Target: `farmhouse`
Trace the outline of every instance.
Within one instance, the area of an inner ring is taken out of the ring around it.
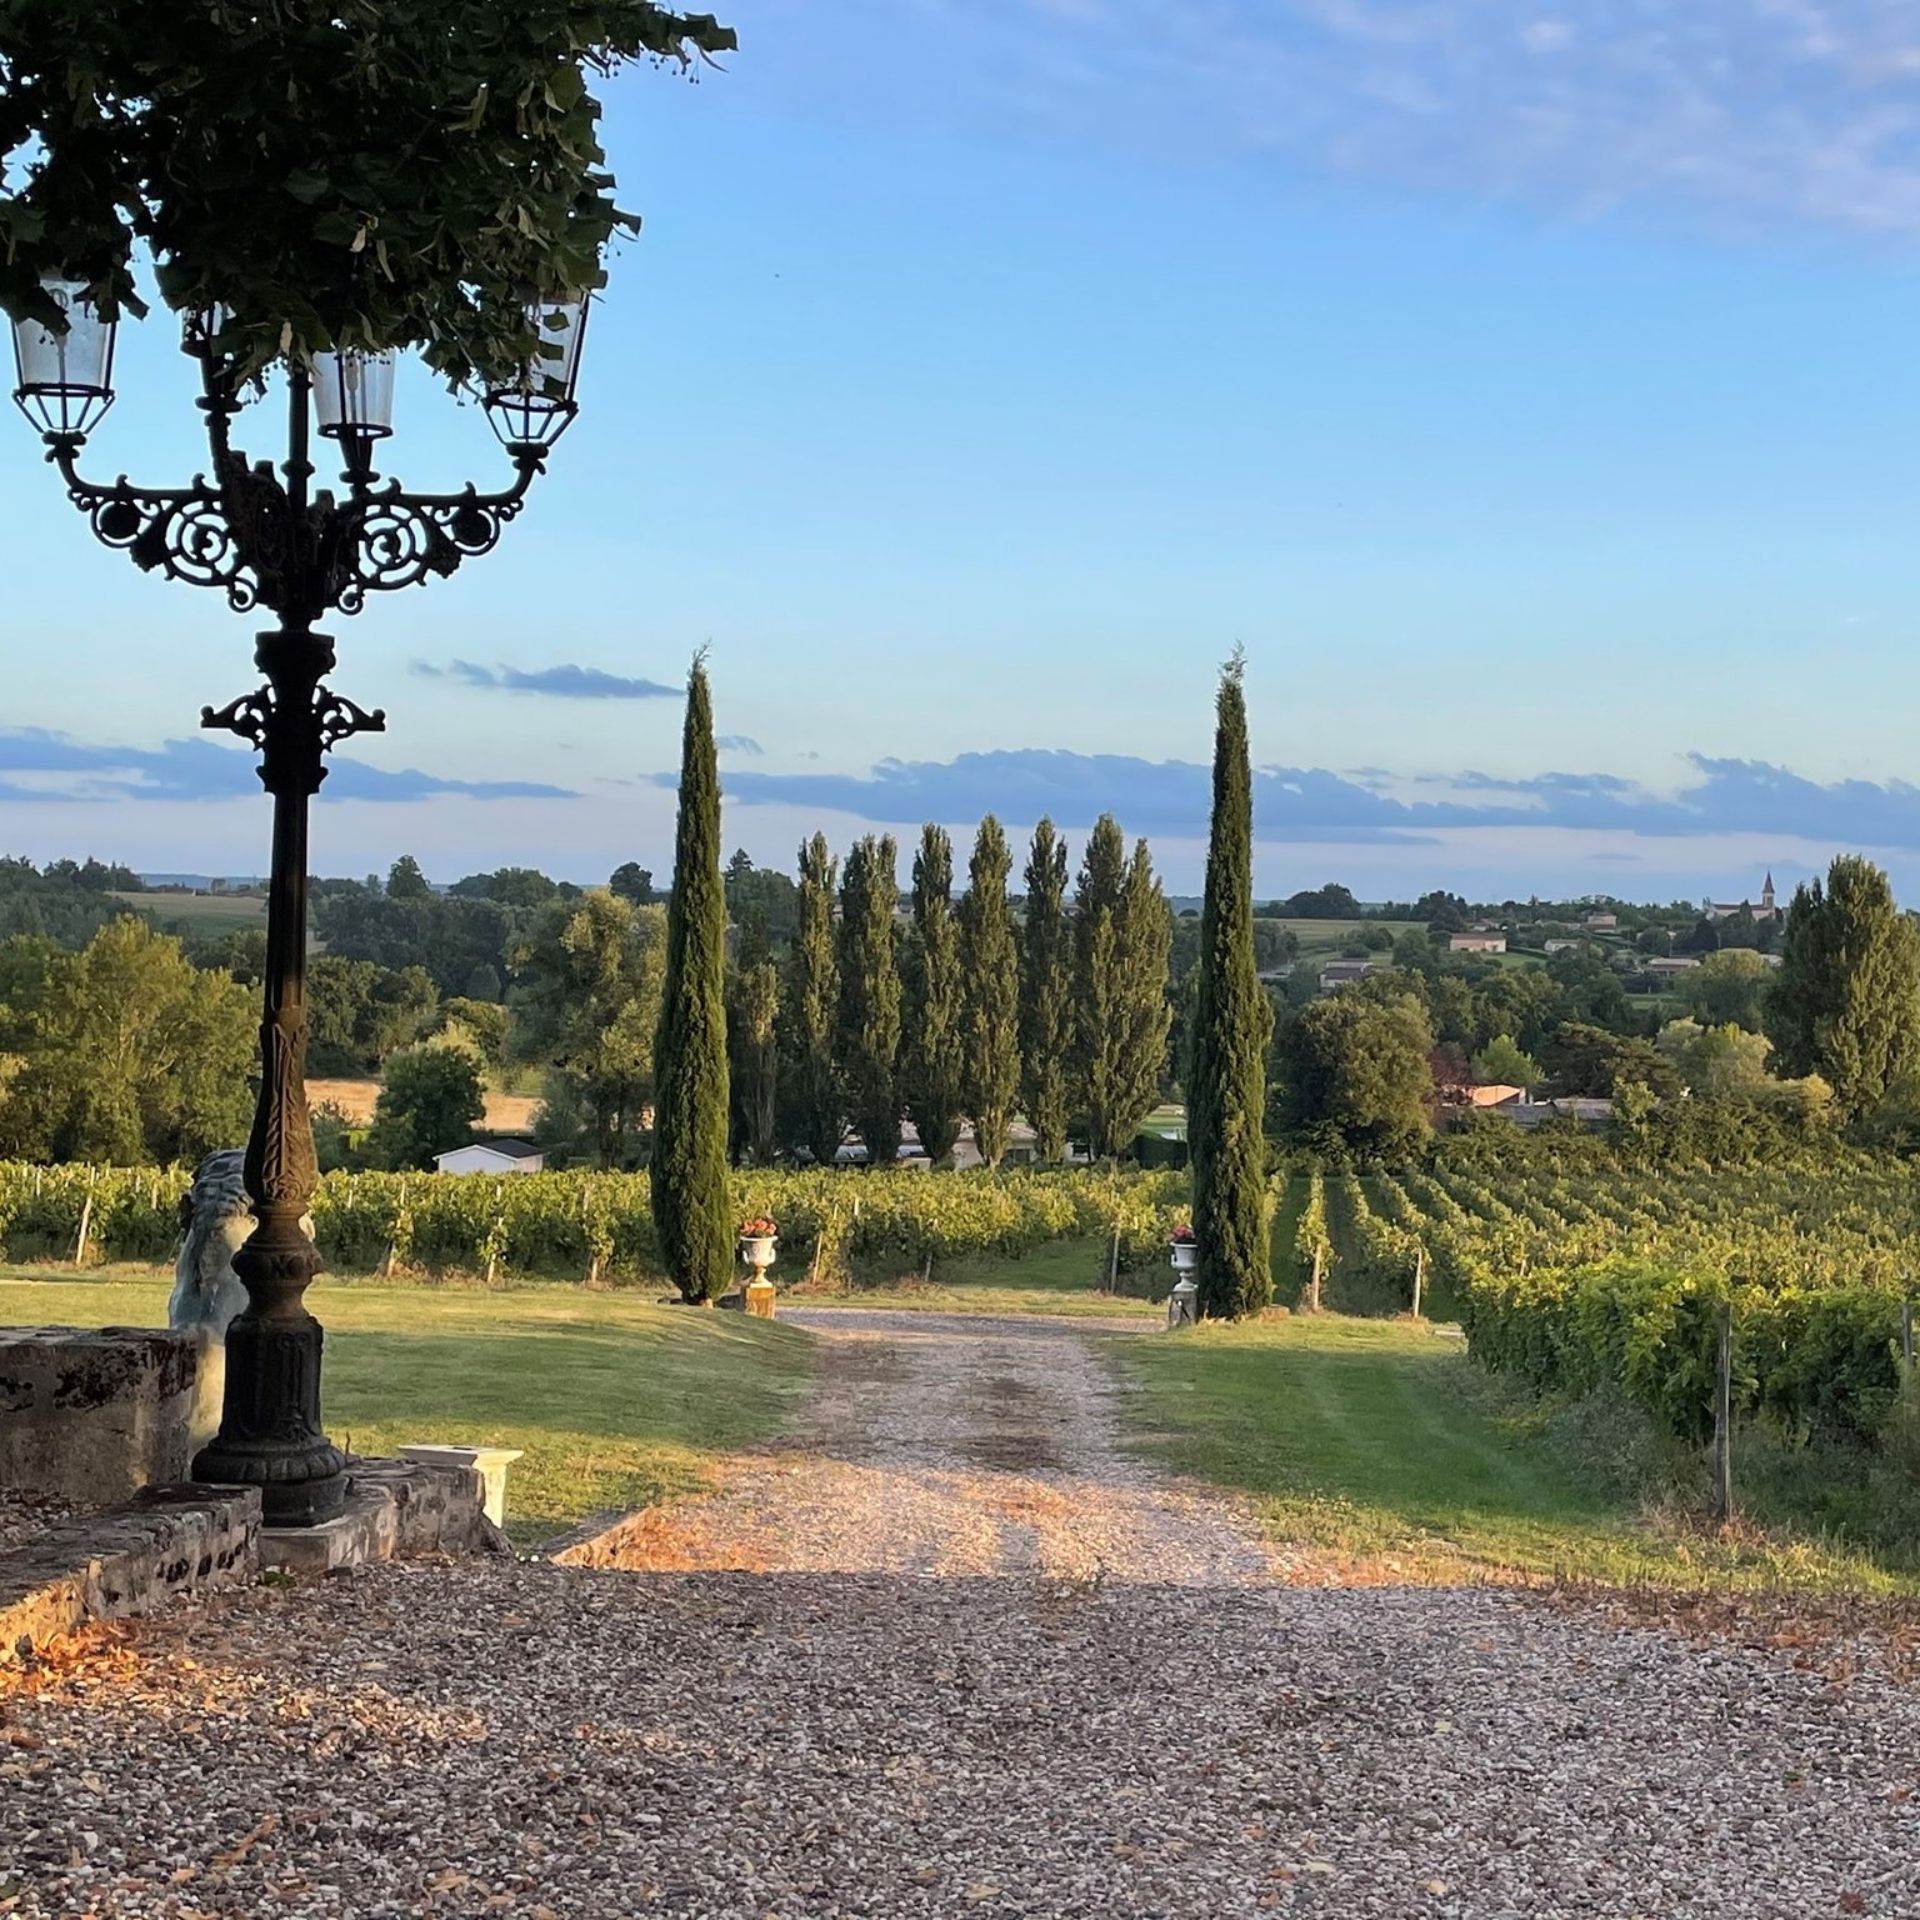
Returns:
[[[1656,977],[1671,978],[1699,968],[1702,963],[1698,957],[1676,956],[1651,958],[1647,963],[1645,971]]]
[[[434,1156],[436,1171],[445,1174],[534,1174],[544,1170],[544,1152],[531,1142],[511,1137],[476,1142]]]
[[[1507,939],[1503,934],[1480,932],[1454,933],[1449,939],[1449,951],[1459,953],[1490,954],[1505,954],[1507,950]]]
[[[1357,982],[1376,972],[1388,970],[1384,962],[1370,960],[1340,959],[1328,963],[1320,970],[1319,983],[1322,991],[1329,991],[1340,986]]]
[[[1611,911],[1593,910],[1584,915],[1583,924],[1591,933],[1613,933],[1618,931],[1619,923],[1617,914]]]

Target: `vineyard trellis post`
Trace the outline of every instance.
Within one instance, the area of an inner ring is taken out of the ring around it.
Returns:
[[[1427,1262],[1427,1253],[1424,1245],[1419,1245],[1416,1250],[1412,1295],[1412,1318],[1417,1322],[1421,1319]]]
[[[1914,1299],[1909,1295],[1902,1300],[1901,1325],[1901,1335],[1903,1364],[1910,1381],[1914,1371],[1916,1358]]]
[[[1730,1525],[1734,1517],[1732,1458],[1732,1369],[1733,1323],[1731,1302],[1722,1301],[1718,1313],[1714,1416],[1714,1457],[1716,1517],[1722,1527]]]

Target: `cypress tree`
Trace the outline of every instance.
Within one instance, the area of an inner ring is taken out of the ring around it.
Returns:
[[[1237,654],[1222,675],[1218,696],[1212,819],[1193,1007],[1187,1102],[1200,1313],[1205,1317],[1235,1319],[1257,1314],[1272,1298],[1264,1138],[1265,1056],[1272,1037],[1272,1008],[1258,980],[1252,921],[1252,810],[1242,658]]]
[[[1090,1151],[1099,1159],[1112,1154],[1110,1119],[1115,1107],[1120,1039],[1117,927],[1126,877],[1124,840],[1112,815],[1102,815],[1088,837],[1076,886],[1074,926],[1075,946],[1073,1026],[1078,1103],[1087,1115]]]
[[[1089,1118],[1089,1146],[1096,1158],[1113,1158],[1128,1149],[1158,1098],[1172,1019],[1168,991],[1173,923],[1144,839],[1137,842],[1130,861],[1117,822],[1103,814],[1089,838],[1076,891],[1075,1032],[1080,1089]]]
[[[732,1272],[735,1233],[726,1179],[729,1093],[725,983],[727,917],[720,868],[721,807],[708,680],[703,660],[697,658],[689,678],[672,889],[668,903],[665,984],[655,1049],[655,1139],[650,1171],[653,1215],[666,1271],[689,1303],[706,1303],[727,1286]]]
[[[799,851],[796,930],[787,956],[787,973],[781,1009],[781,1037],[789,1138],[803,1142],[819,1165],[832,1165],[844,1134],[844,1108],[835,1062],[840,983],[834,941],[833,899],[839,867],[823,834],[816,833]]]
[[[1824,887],[1819,879],[1797,889],[1788,914],[1780,968],[1763,1017],[1777,1072],[1796,1077],[1818,1074],[1832,1086],[1837,1110],[1850,1121],[1877,1105],[1893,1085],[1920,1064],[1920,930],[1897,909],[1885,872],[1857,855],[1834,859]]]
[[[1110,1152],[1120,1154],[1133,1144],[1145,1120],[1160,1101],[1168,1066],[1168,1046],[1173,1014],[1170,971],[1174,919],[1152,865],[1148,841],[1137,839],[1128,869],[1115,931],[1119,990],[1120,1036],[1110,1117]]]
[[[869,1167],[892,1167],[897,1157],[900,1134],[900,1098],[898,1074],[902,1000],[895,948],[895,915],[898,903],[895,841],[890,837],[867,836],[850,850],[843,872],[838,952],[839,980],[838,1062],[851,1122],[867,1148]]]
[[[952,901],[952,845],[944,828],[928,823],[913,865],[912,924],[905,983],[906,1024],[901,1064],[902,1090],[923,1150],[936,1165],[948,1160],[958,1139],[961,1121],[963,1048],[960,958]]]
[[[980,824],[970,862],[968,891],[959,908],[959,953],[963,998],[965,1108],[974,1125],[976,1146],[985,1165],[996,1167],[1003,1157],[1019,1081],[1019,957],[1006,894],[1012,859],[1004,832],[994,815],[987,815]]]
[[[1036,1152],[1041,1161],[1057,1161],[1064,1152],[1067,1132],[1069,1072],[1072,1047],[1073,977],[1071,934],[1064,912],[1069,856],[1050,819],[1042,818],[1035,829],[1024,874],[1026,896],[1020,967],[1020,1096],[1028,1123],[1034,1128]]]

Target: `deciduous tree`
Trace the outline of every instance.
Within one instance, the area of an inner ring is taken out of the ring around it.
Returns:
[[[1103,814],[1089,837],[1076,891],[1076,1037],[1081,1101],[1088,1116],[1090,1149],[1097,1158],[1111,1158],[1128,1148],[1157,1099],[1172,1016],[1168,995],[1172,921],[1142,839],[1129,862],[1118,824]]]
[[[388,1064],[365,1147],[374,1166],[395,1170],[431,1167],[436,1155],[468,1145],[485,1111],[485,1092],[477,1060],[463,1049],[429,1042],[395,1055]]]
[[[899,1059],[902,999],[896,954],[895,916],[898,903],[895,841],[889,836],[867,836],[856,843],[846,859],[842,883],[838,949],[839,997],[837,1060],[851,1121],[866,1148],[870,1167],[890,1167],[897,1158],[900,1134]]]
[[[914,1121],[922,1149],[936,1166],[949,1159],[959,1136],[963,1096],[962,964],[952,902],[952,846],[944,828],[928,823],[914,859],[910,935],[906,945],[901,1081],[905,1104]]]
[[[1019,1080],[1019,962],[1007,891],[1012,856],[1002,827],[990,814],[980,823],[970,861],[968,890],[959,907],[959,963],[963,989],[963,1078],[965,1110],[973,1123],[977,1148],[986,1166],[996,1166],[1004,1156]]]
[[[1781,970],[1766,1005],[1765,1024],[1779,1071],[1788,1076],[1817,1074],[1832,1086],[1837,1112],[1848,1121],[1870,1111],[1896,1083],[1920,1066],[1920,930],[1896,908],[1886,874],[1861,856],[1842,856],[1833,861],[1824,886],[1819,878],[1797,889],[1788,915]]]

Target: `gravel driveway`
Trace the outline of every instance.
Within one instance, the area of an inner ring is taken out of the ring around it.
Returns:
[[[634,1569],[995,1575],[1213,1586],[1264,1581],[1270,1557],[1234,1508],[1193,1488],[1171,1484],[1128,1454],[1115,1413],[1116,1380],[1079,1321],[829,1309],[783,1315],[820,1335],[816,1391],[801,1430],[781,1452],[736,1463],[718,1496],[669,1508],[624,1564]],[[1119,1321],[1114,1330],[1139,1333],[1139,1322]]]
[[[0,1912],[45,1916],[511,1914],[534,1920],[763,1916],[1237,1916],[1276,1912],[1393,1920],[1771,1920],[1920,1914],[1920,1694],[1866,1660],[1693,1642],[1511,1591],[1305,1590],[1249,1581],[1255,1554],[1230,1509],[1176,1498],[1123,1458],[1099,1361],[1080,1337],[1027,1326],[890,1322],[838,1320],[813,1436],[838,1452],[795,1468],[784,1502],[764,1461],[671,1537],[720,1557],[730,1514],[775,1572],[592,1573],[532,1565],[403,1566],[238,1598],[156,1622],[0,1694]],[[1013,1481],[1092,1513],[965,1511]],[[1014,1465],[971,1461],[967,1449],[1018,1442]]]

